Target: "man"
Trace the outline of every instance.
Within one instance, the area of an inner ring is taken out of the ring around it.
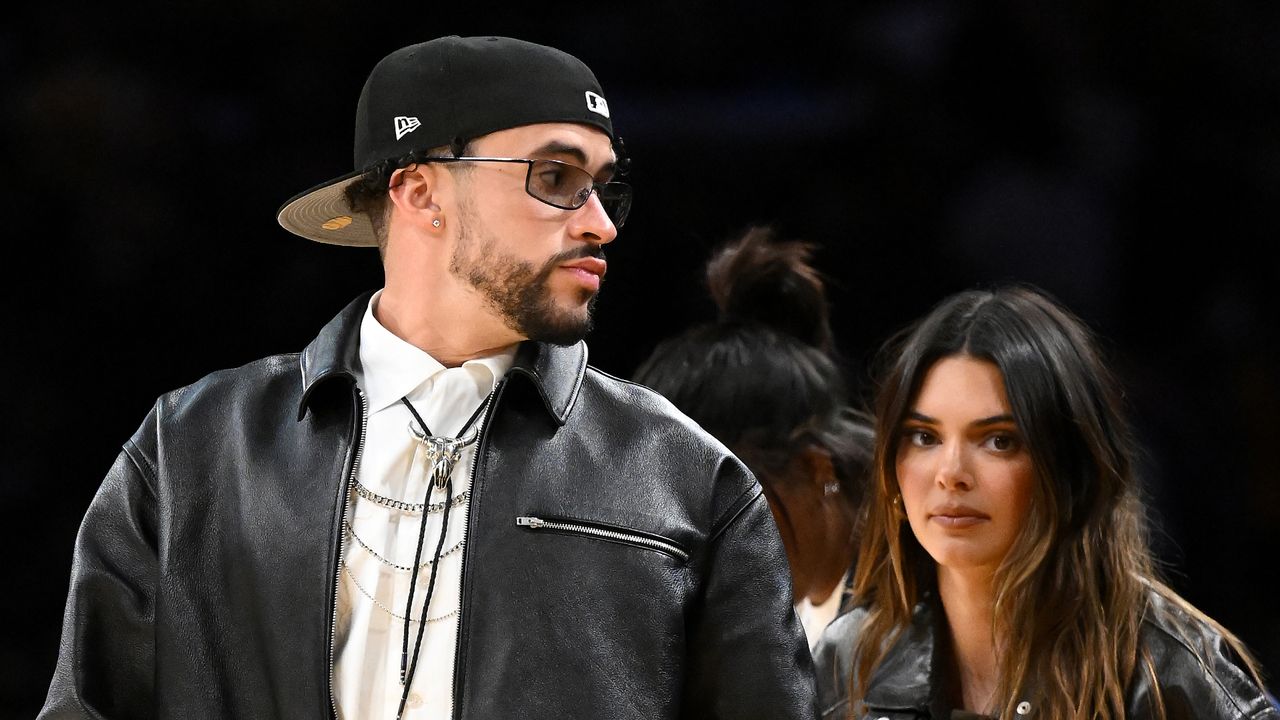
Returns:
[[[355,172],[297,196],[278,215],[283,227],[315,241],[380,247],[386,286],[343,310],[304,351],[216,373],[162,398],[118,458],[86,515],[77,543],[59,662],[42,717],[199,717],[486,718],[548,715],[589,718],[814,718],[811,661],[791,607],[786,561],[760,487],[732,455],[655,394],[587,367],[584,337],[606,266],[603,251],[627,216],[631,189],[610,177],[621,165],[607,101],[589,68],[561,51],[513,39],[447,37],[397,50],[373,69],[356,107]]]

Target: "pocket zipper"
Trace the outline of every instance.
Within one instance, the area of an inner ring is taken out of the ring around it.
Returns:
[[[643,547],[661,552],[676,558],[683,562],[688,562],[688,553],[673,543],[632,532],[625,532],[597,527],[583,523],[552,520],[529,516],[516,516],[516,525],[534,530],[544,529],[581,534]]]

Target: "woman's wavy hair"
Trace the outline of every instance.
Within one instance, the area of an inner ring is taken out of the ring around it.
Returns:
[[[869,611],[855,645],[850,698],[862,699],[875,669],[900,632],[909,625],[913,608],[936,578],[933,561],[914,536],[894,500],[900,495],[895,463],[906,417],[929,369],[943,357],[966,356],[989,361],[1000,370],[1013,417],[1031,455],[1036,478],[1030,515],[995,575],[994,635],[1000,647],[998,697],[1000,717],[1014,717],[1017,692],[1033,689],[1040,695],[1038,718],[1124,718],[1126,688],[1136,670],[1155,680],[1155,670],[1140,652],[1139,635],[1149,592],[1157,592],[1222,634],[1257,678],[1256,668],[1234,636],[1180,598],[1159,580],[1148,544],[1144,510],[1134,474],[1135,444],[1123,411],[1120,391],[1090,332],[1082,322],[1042,290],[1027,286],[1010,286],[987,291],[967,291],[950,296],[888,342],[880,355],[875,407],[877,441],[853,588],[854,600]]]
[[[869,415],[855,410],[850,404],[845,377],[833,340],[824,281],[810,262],[815,246],[801,241],[779,241],[771,227],[754,225],[739,238],[719,248],[708,262],[705,279],[719,316],[715,322],[704,323],[659,343],[635,373],[634,380],[659,392],[743,458],[763,483],[788,482],[791,463],[806,447],[817,445],[830,455],[844,499],[856,508],[864,492],[872,445]]]

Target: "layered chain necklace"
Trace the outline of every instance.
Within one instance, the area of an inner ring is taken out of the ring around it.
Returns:
[[[470,490],[455,498],[452,494],[452,473],[464,449],[478,441],[479,427],[474,427],[490,405],[493,397],[492,391],[477,408],[454,437],[433,435],[426,423],[407,397],[402,397],[401,402],[410,411],[418,428],[410,421],[408,431],[422,447],[428,482],[426,496],[421,504],[411,504],[377,495],[362,486],[357,487],[357,493],[373,502],[408,512],[425,512],[420,526],[413,564],[407,567],[392,564],[394,568],[410,570],[409,590],[404,613],[400,677],[403,689],[396,717],[403,716],[417,664],[427,622],[418,620],[418,630],[411,655],[409,651],[409,637],[413,616],[412,610],[419,569],[429,566],[430,570],[425,597],[419,617],[424,621],[444,618],[427,618],[441,557],[453,552],[455,548],[444,550],[451,508],[466,502]],[[425,513],[442,512],[440,533],[432,559],[423,561],[422,557],[427,523]],[[431,503],[432,493],[443,490],[443,501]],[[464,539],[456,549],[461,549]]]

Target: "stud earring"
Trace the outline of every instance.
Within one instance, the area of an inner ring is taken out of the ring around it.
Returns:
[[[839,493],[840,489],[839,484],[835,481],[829,481],[824,484],[823,488],[824,496],[831,496]]]
[[[433,227],[437,228],[441,227],[441,220],[437,218],[438,219],[433,219],[432,223]]]

